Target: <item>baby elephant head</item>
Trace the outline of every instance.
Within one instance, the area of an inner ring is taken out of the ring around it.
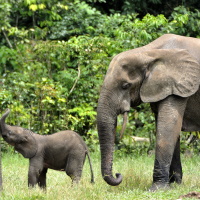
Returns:
[[[37,145],[36,141],[32,132],[28,130],[18,126],[11,126],[6,124],[5,121],[6,117],[9,115],[10,111],[9,108],[3,115],[1,119],[0,118],[1,132],[2,136],[5,141],[9,144],[15,147],[15,151],[16,150],[20,153],[26,158],[31,158],[36,154],[37,150]]]

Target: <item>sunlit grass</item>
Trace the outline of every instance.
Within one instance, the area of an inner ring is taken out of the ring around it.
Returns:
[[[151,186],[154,157],[143,156],[135,158],[133,155],[127,156],[120,158],[115,158],[113,167],[114,173],[119,172],[123,175],[123,181],[119,186],[113,187],[106,184],[101,177],[100,166],[100,159],[99,152],[91,154],[95,177],[95,184],[90,184],[90,174],[89,165],[87,159],[84,168],[81,183],[77,186],[71,188],[71,179],[63,172],[49,170],[47,174],[47,188],[46,192],[37,187],[33,189],[28,189],[27,185],[28,163],[29,163],[28,159],[24,159],[20,154],[3,154],[3,185],[4,189],[0,199],[5,200],[41,200],[45,199],[52,200],[93,200],[112,200],[139,199],[143,200],[145,199],[152,200],[163,199],[161,200],[177,199],[181,195],[192,191],[196,191],[200,192],[200,156],[194,156],[190,158],[183,157],[182,161],[184,174],[182,185],[173,185],[171,190],[167,191],[160,191],[153,193],[148,192],[148,188]]]

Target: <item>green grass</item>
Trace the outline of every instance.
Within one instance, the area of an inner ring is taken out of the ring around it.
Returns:
[[[173,185],[171,190],[165,191],[160,191],[153,193],[148,192],[148,188],[151,186],[154,157],[143,156],[135,158],[131,155],[120,158],[115,158],[114,163],[114,173],[119,172],[123,174],[123,181],[119,186],[113,187],[106,184],[101,177],[100,168],[100,161],[99,152],[91,154],[95,176],[95,184],[90,184],[90,174],[89,165],[87,159],[84,168],[81,183],[77,186],[71,188],[71,179],[63,172],[49,170],[47,174],[47,188],[46,193],[37,187],[33,189],[28,189],[27,185],[28,159],[24,159],[20,154],[3,153],[3,158],[2,164],[3,172],[3,185],[4,189],[1,195],[0,199],[3,200],[58,200],[111,200],[130,200],[134,199],[139,200],[160,200],[158,199],[167,200],[175,200],[181,195],[192,191],[196,191],[200,192],[200,156],[195,156],[188,158],[182,156],[182,162],[184,174],[182,185]]]

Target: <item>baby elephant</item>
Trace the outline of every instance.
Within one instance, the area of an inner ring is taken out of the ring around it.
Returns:
[[[29,158],[29,162],[28,183],[29,186],[34,186],[37,184],[42,188],[46,188],[46,175],[48,168],[56,170],[66,171],[67,175],[72,179],[72,183],[78,183],[81,177],[83,167],[86,155],[88,156],[90,166],[91,174],[91,182],[94,182],[94,178],[93,171],[88,149],[84,141],[76,132],[67,130],[58,132],[54,134],[48,135],[41,135],[34,133],[29,130],[16,126],[12,126],[5,124],[5,120],[11,110],[7,110],[3,115],[0,121],[2,132],[2,136],[5,141],[9,144],[15,147],[15,150],[22,154],[25,158]]]

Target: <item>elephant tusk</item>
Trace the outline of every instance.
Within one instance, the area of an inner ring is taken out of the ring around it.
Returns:
[[[122,130],[121,128],[120,135],[120,141],[122,139],[124,131],[125,131],[128,118],[128,112],[124,112],[123,119]]]

